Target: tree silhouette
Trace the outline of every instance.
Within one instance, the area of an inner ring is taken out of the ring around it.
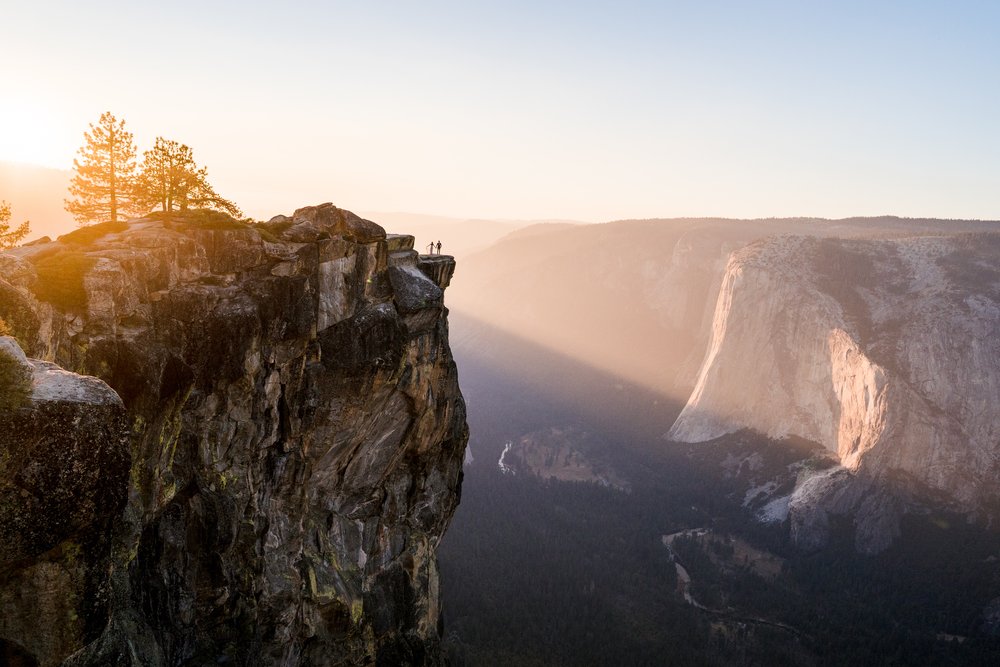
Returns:
[[[207,168],[198,167],[193,157],[193,150],[184,144],[158,136],[153,149],[145,151],[137,183],[137,196],[150,210],[157,207],[166,212],[176,210],[185,211],[191,208],[208,208],[223,211],[235,217],[242,217],[242,212],[234,203],[218,195],[208,181]]]
[[[18,243],[30,232],[30,223],[26,221],[12,230],[9,221],[11,213],[10,205],[5,201],[0,201],[0,250],[13,247]]]
[[[125,130],[125,121],[116,119],[110,112],[104,112],[96,125],[90,123],[90,131],[86,132],[84,145],[79,149],[79,159],[74,159],[74,175],[69,190],[72,199],[65,200],[65,207],[77,220],[80,225],[98,222],[117,222],[121,215],[127,213],[139,213],[133,194],[136,151],[132,134]]]

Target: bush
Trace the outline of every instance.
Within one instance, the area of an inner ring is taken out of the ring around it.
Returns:
[[[146,216],[148,219],[159,220],[193,228],[209,230],[225,230],[248,229],[249,225],[245,222],[237,219],[224,212],[208,209],[190,209],[185,211],[176,211],[166,212],[160,211],[151,213]]]
[[[87,297],[83,282],[84,277],[97,261],[81,252],[71,251],[59,251],[53,254],[36,258],[35,266],[38,279],[33,290],[38,298],[66,311],[82,312],[86,309]]]
[[[5,351],[0,350],[0,411],[7,411],[17,409],[27,402],[31,392],[31,379],[28,370],[16,359]]]
[[[263,222],[252,225],[253,229],[257,231],[263,240],[273,243],[278,243],[282,242],[281,234],[293,225],[293,221],[288,220],[275,223]]]
[[[71,232],[58,237],[58,240],[71,245],[89,245],[98,239],[106,235],[123,231],[128,228],[128,224],[124,222],[106,222],[97,224],[85,226]]]

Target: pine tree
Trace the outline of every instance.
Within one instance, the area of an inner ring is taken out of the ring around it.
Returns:
[[[137,188],[139,199],[150,208],[158,208],[167,212],[175,210],[185,211],[191,208],[208,208],[223,211],[234,217],[242,217],[242,212],[234,203],[219,196],[208,182],[207,168],[198,167],[193,157],[193,150],[184,144],[158,137],[153,149],[144,152]]]
[[[65,207],[77,220],[80,226],[95,222],[117,222],[123,215],[143,212],[133,197],[136,152],[132,134],[125,130],[125,121],[116,119],[110,112],[104,112],[96,125],[90,123],[90,131],[85,133],[85,143],[79,150],[80,159],[74,159],[74,175],[69,190],[72,199],[65,200]]]
[[[10,205],[5,201],[0,201],[0,250],[13,247],[17,244],[29,233],[30,229],[29,221],[24,222],[11,231],[9,221],[11,214]]]

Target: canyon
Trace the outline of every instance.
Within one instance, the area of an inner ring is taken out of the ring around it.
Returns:
[[[730,439],[745,429],[776,442],[790,439],[808,442],[812,449],[795,466],[743,475],[744,491],[768,487],[747,506],[768,521],[789,522],[794,541],[807,551],[826,544],[831,517],[842,516],[856,522],[858,550],[871,553],[886,549],[899,534],[899,516],[927,501],[956,510],[985,525],[992,521],[997,470],[998,335],[997,222],[880,217],[833,220],[801,218],[758,220],[693,219],[620,221],[601,225],[541,225],[519,230],[467,261],[465,278],[453,297],[454,308],[482,324],[537,343],[574,361],[651,391],[658,397],[647,409],[667,416],[666,428],[651,436],[653,418],[636,417],[629,426],[649,422],[640,438],[664,437],[666,447]],[[695,446],[689,456],[703,458]]]

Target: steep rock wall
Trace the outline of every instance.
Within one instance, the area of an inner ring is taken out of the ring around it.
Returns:
[[[428,276],[451,276],[453,261],[437,257],[432,271],[412,249],[413,237],[387,236],[379,226],[328,204],[304,209],[260,227],[197,213],[133,221],[128,228],[82,244],[71,240],[19,249],[3,257],[0,312],[30,344],[33,353],[103,379],[121,395],[127,412],[133,461],[127,508],[117,528],[113,617],[102,637],[72,658],[72,664],[370,664],[436,663],[440,613],[435,548],[457,504],[467,427],[448,339],[443,287]],[[54,286],[42,270],[48,257],[60,252],[86,267],[78,278],[84,299],[67,301],[74,285]]]
[[[776,438],[798,436],[824,445],[847,470],[874,481],[900,475],[968,510],[977,510],[996,496],[996,482],[1000,477],[1000,419],[995,408],[1000,398],[1000,276],[995,267],[1000,251],[1000,237],[988,234],[882,240],[856,240],[785,237],[766,240],[732,254],[715,311],[711,341],[694,392],[668,435],[672,440],[702,442],[747,427]]]

